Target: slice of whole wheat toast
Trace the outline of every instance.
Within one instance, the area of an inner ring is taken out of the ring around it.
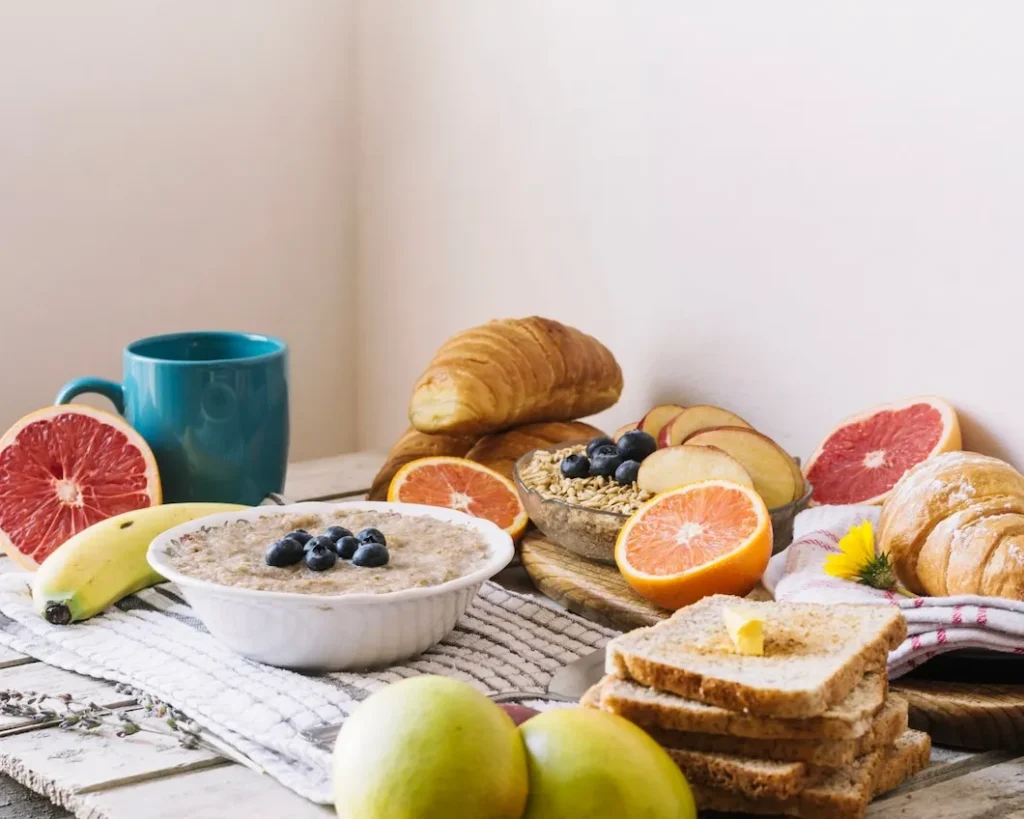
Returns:
[[[861,819],[873,794],[874,782],[883,763],[883,752],[876,751],[858,759],[850,766],[829,771],[822,769],[798,794],[785,798],[764,797],[753,799],[739,792],[707,786],[698,782],[690,782],[698,809],[737,813],[798,816],[807,819]]]
[[[716,594],[680,610],[661,623],[616,637],[607,647],[607,673],[690,699],[734,710],[775,717],[816,717],[849,695],[867,671],[884,668],[888,653],[906,638],[906,622],[898,608],[891,605],[866,605],[759,602]],[[722,613],[727,607],[748,611],[764,620],[764,656],[739,655],[726,631]]]
[[[667,752],[681,769],[691,786],[700,785],[740,794],[746,798],[783,800],[802,792],[811,782],[812,769],[807,764],[798,762],[779,762],[725,754],[666,748]]]
[[[818,768],[804,791],[791,798],[781,800],[772,798],[752,799],[738,793],[691,783],[699,809],[716,811],[795,816],[805,819],[861,819],[871,798],[895,788],[927,766],[930,757],[931,743],[927,734],[907,729],[890,748],[865,755],[848,767],[830,772]]]
[[[875,780],[873,792],[875,797],[893,790],[928,766],[931,755],[931,737],[926,733],[914,730],[906,730],[893,745],[885,750],[882,764]]]
[[[662,746],[671,748],[720,753],[785,762],[805,762],[811,765],[832,768],[842,768],[868,753],[891,746],[908,728],[908,706],[906,701],[891,695],[886,704],[875,718],[870,730],[859,738],[851,740],[775,739],[758,739],[708,734],[668,731],[651,728],[646,729]]]
[[[885,704],[888,687],[886,674],[878,672],[868,672],[848,696],[819,716],[801,719],[764,717],[730,710],[687,699],[640,685],[632,681],[608,676],[603,679],[591,696],[599,696],[601,707],[644,727],[681,731],[767,739],[854,740],[871,730],[873,718]]]

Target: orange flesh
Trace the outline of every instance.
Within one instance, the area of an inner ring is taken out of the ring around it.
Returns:
[[[517,496],[501,481],[484,472],[455,464],[434,464],[419,467],[411,472],[402,483],[399,489],[399,501],[449,508],[492,521],[500,527],[506,528],[514,524],[522,509]]]
[[[656,576],[676,575],[709,563],[735,550],[753,535],[759,524],[759,515],[744,492],[719,486],[712,486],[670,496],[663,500],[656,510],[652,509],[630,529],[626,549],[627,564],[639,571]]]

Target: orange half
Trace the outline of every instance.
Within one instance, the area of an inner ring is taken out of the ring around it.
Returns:
[[[452,509],[494,522],[516,540],[521,536],[529,521],[527,514],[512,483],[502,475],[480,464],[462,458],[437,456],[415,460],[403,466],[395,475],[390,484],[387,497],[390,502],[416,503]]]
[[[616,563],[625,580],[641,596],[665,608],[675,610],[713,594],[746,595],[758,583],[772,554],[772,528],[768,510],[763,500],[754,490],[732,482],[713,480],[687,485],[655,496],[630,517],[618,535],[615,552]]]

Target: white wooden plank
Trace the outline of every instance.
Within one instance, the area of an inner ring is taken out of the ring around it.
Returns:
[[[364,493],[369,489],[372,479],[386,458],[386,454],[361,452],[347,454],[289,464],[284,495],[290,501],[339,498]]]
[[[112,789],[80,797],[74,813],[81,819],[230,819],[246,819],[287,817],[291,819],[328,819],[335,815],[333,810],[307,801],[280,785],[268,776],[257,774],[239,765],[231,765]]]
[[[898,793],[883,801],[877,802],[868,809],[867,816],[871,819],[980,819],[1000,819],[1024,808],[1024,756],[987,767],[907,793]]]
[[[111,683],[60,669],[40,662],[0,670],[0,689],[24,692],[32,691],[53,695],[68,694],[109,708],[127,705],[133,702],[132,698],[117,692]],[[30,718],[0,715],[0,731],[33,724]]]
[[[101,733],[51,728],[7,736],[0,743],[0,770],[22,784],[46,796],[53,802],[73,811],[81,794],[227,763],[220,756],[203,750],[189,750],[181,747],[176,738],[144,732],[125,738],[117,738],[105,727]],[[156,726],[162,724],[153,719],[142,719],[138,710],[132,714],[144,724]]]

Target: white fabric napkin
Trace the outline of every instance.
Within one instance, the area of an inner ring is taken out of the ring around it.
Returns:
[[[178,709],[296,793],[320,804],[331,804],[330,755],[303,736],[303,731],[343,722],[362,700],[387,684],[418,674],[439,674],[463,680],[487,693],[502,691],[544,691],[555,671],[605,645],[617,632],[487,582],[453,632],[438,645],[419,656],[380,671],[307,676],[263,665],[234,654],[210,635],[172,584],[163,584],[127,598],[105,614],[71,626],[51,626],[32,610],[26,573],[0,574],[0,644],[55,666],[89,676],[130,685]]]
[[[794,521],[794,541],[787,549],[772,558],[763,578],[764,585],[778,601],[828,603],[869,603],[888,602],[901,608],[908,622],[908,639],[889,655],[888,668],[890,679],[907,673],[928,659],[951,650],[970,648],[1024,654],[1024,603],[1007,599],[977,596],[933,597],[907,597],[895,592],[880,591],[858,583],[833,577],[824,572],[825,557],[839,552],[838,543],[851,527],[865,521],[877,526],[880,509],[873,506],[820,506],[801,512]]]

